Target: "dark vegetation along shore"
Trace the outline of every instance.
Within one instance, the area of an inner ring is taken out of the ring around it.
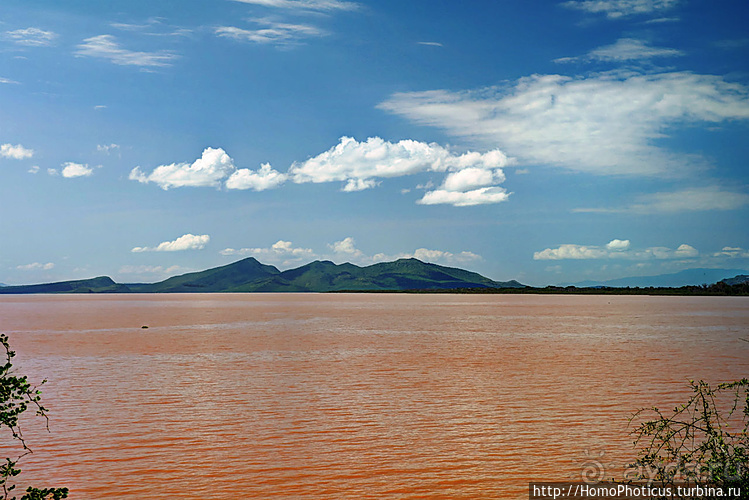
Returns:
[[[499,282],[466,270],[423,262],[416,259],[404,259],[361,267],[350,263],[338,264],[328,261],[316,261],[294,269],[282,271],[273,266],[263,264],[251,257],[224,266],[172,277],[158,283],[118,283],[106,276],[87,279],[42,284],[0,287],[0,294],[71,293],[199,293],[284,292],[340,292],[508,294],[607,294],[676,295],[749,295],[749,276],[743,275],[709,285],[673,287],[619,287],[597,286],[593,287],[565,286],[529,287],[514,280]]]

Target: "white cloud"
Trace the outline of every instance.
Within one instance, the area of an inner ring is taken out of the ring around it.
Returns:
[[[40,167],[38,166],[33,166],[29,168],[28,173],[36,174],[37,173],[40,171]]]
[[[726,258],[749,258],[749,250],[744,249],[740,247],[736,247],[724,246],[721,251],[713,254],[713,257]]]
[[[130,172],[129,179],[143,183],[154,182],[165,190],[174,187],[220,187],[223,179],[235,172],[233,160],[222,148],[209,148],[204,149],[201,158],[191,163],[176,163],[159,166],[151,173],[147,175],[137,167]]]
[[[483,260],[480,255],[467,251],[456,253],[440,250],[420,248],[411,253],[401,253],[390,255],[383,253],[368,255],[357,248],[353,237],[347,237],[342,240],[331,243],[327,245],[332,254],[318,254],[313,249],[296,247],[289,241],[280,240],[268,248],[243,248],[239,249],[227,248],[219,252],[223,256],[253,256],[264,263],[279,264],[285,266],[297,265],[318,259],[325,259],[340,263],[349,262],[365,266],[380,262],[389,261],[406,258],[415,258],[423,261],[451,265],[475,262]]]
[[[616,251],[620,251],[627,250],[630,246],[630,240],[624,240],[614,239],[607,244],[606,247],[609,250]]]
[[[269,7],[292,9],[327,11],[341,10],[346,11],[356,10],[360,7],[357,3],[338,0],[233,0],[242,3],[258,5]]]
[[[674,49],[648,46],[644,41],[632,38],[621,38],[612,45],[604,46],[590,51],[587,55],[580,57],[568,57],[556,59],[555,62],[562,63],[580,61],[611,61],[618,62],[648,59],[660,57],[671,57],[685,55],[682,51]]]
[[[173,241],[166,241],[161,243],[155,247],[135,247],[130,251],[136,253],[154,251],[159,252],[168,251],[201,250],[210,242],[210,235],[200,235],[186,234]]]
[[[348,237],[328,245],[333,251],[335,255],[332,258],[339,261],[343,258],[347,261],[352,261],[364,265],[369,265],[373,263],[391,261],[407,258],[415,258],[425,262],[449,264],[464,263],[473,262],[483,260],[481,256],[471,252],[464,251],[456,254],[446,251],[422,248],[417,249],[412,253],[401,253],[394,255],[388,255],[383,253],[379,253],[372,256],[368,256],[356,248],[354,238]]]
[[[120,149],[120,146],[117,144],[111,143],[113,144],[103,145],[97,145],[97,151],[102,153],[109,154]]]
[[[20,84],[20,82],[8,79],[9,78],[0,77],[0,84]]]
[[[313,26],[301,24],[296,24],[280,23],[264,19],[257,19],[253,21],[264,26],[263,28],[255,30],[250,30],[229,26],[224,26],[216,28],[214,32],[218,37],[230,38],[234,40],[265,44],[286,45],[295,43],[305,38],[318,37],[328,35],[325,31]]]
[[[303,260],[314,260],[317,256],[312,249],[295,247],[290,241],[279,240],[269,248],[243,248],[239,249],[227,248],[221,251],[220,254],[226,256],[252,256],[264,263],[281,264],[287,266]]]
[[[340,254],[349,256],[352,258],[361,258],[364,254],[359,250],[355,246],[355,240],[351,237],[347,237],[342,240],[333,243],[328,245],[332,250],[336,254]]]
[[[491,204],[505,201],[510,197],[504,188],[498,187],[484,187],[477,189],[463,192],[457,191],[451,191],[443,189],[439,189],[426,193],[417,203],[426,205],[445,204],[449,204],[455,206],[472,206],[484,204]]]
[[[26,148],[19,144],[15,145],[9,144],[2,144],[0,147],[0,156],[6,158],[15,159],[20,160],[33,157],[34,151],[31,149]]]
[[[111,35],[101,35],[85,39],[78,47],[76,55],[106,59],[115,64],[137,66],[145,68],[150,67],[161,67],[170,65],[178,56],[168,51],[146,52],[131,51],[120,46],[117,42],[115,37]]]
[[[603,14],[610,19],[614,19],[634,15],[638,15],[656,13],[673,8],[681,1],[679,0],[571,0],[560,4],[566,7],[596,14]]]
[[[50,270],[54,268],[55,264],[51,262],[44,264],[37,262],[32,263],[24,265],[20,265],[16,267],[18,270],[27,271]]]
[[[59,175],[58,171],[56,169],[52,168],[48,168],[47,171],[47,173],[51,176],[55,176]]]
[[[443,47],[443,44],[438,42],[422,41],[416,43],[420,45],[439,47]]]
[[[126,265],[119,268],[119,273],[130,274],[144,274],[165,273],[169,273],[177,271],[181,269],[180,266],[175,265],[165,268],[163,266],[133,265]]]
[[[225,183],[227,189],[245,190],[250,189],[257,191],[261,191],[278,187],[286,181],[287,175],[279,172],[273,169],[270,164],[266,163],[261,165],[260,169],[256,171],[248,169],[239,169],[232,173]]]
[[[683,243],[675,250],[665,247],[651,247],[639,250],[635,249],[630,250],[630,241],[614,239],[604,246],[569,244],[563,244],[556,248],[548,248],[539,252],[534,252],[533,260],[568,260],[611,259],[640,260],[655,260],[695,258],[700,254],[694,247]]]
[[[6,31],[4,35],[4,39],[11,41],[19,45],[34,47],[47,46],[51,45],[57,37],[56,33],[39,29],[40,28],[28,27],[30,28],[20,29],[12,31]]]
[[[493,150],[486,153],[469,152],[459,155],[437,144],[406,140],[392,143],[377,137],[368,138],[364,143],[349,137],[342,137],[337,145],[325,152],[302,163],[295,162],[289,169],[289,176],[295,183],[345,181],[343,191],[358,191],[376,186],[378,178],[392,178],[424,172],[449,172],[442,189],[426,194],[420,203],[428,204],[439,203],[449,203],[457,206],[502,201],[506,198],[498,195],[505,190],[494,186],[473,190],[469,188],[502,182],[505,178],[500,168],[512,163],[500,150]],[[441,191],[455,193],[448,196],[443,195]]]
[[[503,182],[506,179],[501,169],[496,172],[480,168],[470,167],[448,174],[443,182],[443,187],[449,191],[465,191],[476,188]]]
[[[661,192],[638,196],[635,202],[625,207],[619,208],[582,208],[574,209],[573,212],[601,213],[629,213],[645,215],[659,213],[681,213],[699,211],[722,210],[734,210],[739,209],[749,204],[749,194],[733,191],[728,191],[716,186],[706,186],[670,192]]]
[[[68,178],[86,177],[93,175],[93,169],[86,164],[80,164],[71,162],[67,162],[62,165],[63,167],[61,171],[63,177]]]
[[[475,91],[454,92],[443,90],[394,94],[378,107],[422,124],[438,127],[457,137],[465,138],[484,147],[492,147],[501,144],[504,150],[526,162],[558,166],[574,171],[614,175],[679,175],[705,162],[701,157],[673,153],[656,145],[655,141],[664,137],[668,127],[698,122],[719,123],[723,121],[749,119],[749,90],[740,84],[730,83],[718,76],[687,73],[642,74],[619,71],[574,78],[558,75],[535,75],[521,79],[514,84]]]

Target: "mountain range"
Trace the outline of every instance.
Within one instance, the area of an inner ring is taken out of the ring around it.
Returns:
[[[694,285],[710,284],[737,276],[749,274],[749,271],[738,269],[722,269],[697,268],[680,271],[676,273],[649,276],[629,277],[604,281],[586,281],[567,284],[576,287],[676,287]]]
[[[363,267],[348,263],[338,264],[328,261],[315,261],[298,268],[282,271],[273,266],[262,264],[252,256],[227,265],[202,271],[172,277],[158,283],[117,283],[107,276],[88,279],[33,285],[7,286],[0,288],[0,294],[61,293],[171,293],[208,292],[321,292],[344,291],[393,291],[417,289],[432,290],[466,288],[523,288],[526,286],[516,281],[497,282],[476,273],[461,269],[426,263],[416,259],[402,259],[392,262],[385,262]]]

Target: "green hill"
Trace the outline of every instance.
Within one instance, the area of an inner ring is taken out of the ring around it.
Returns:
[[[244,284],[269,277],[278,274],[279,270],[273,266],[265,265],[250,257],[228,265],[199,272],[191,273],[173,277],[161,282],[149,284],[128,285],[132,292],[154,293],[211,292],[222,292],[232,290]]]
[[[0,287],[0,294],[24,294],[47,293],[127,293],[131,291],[126,285],[116,283],[109,277],[104,276],[89,279],[59,282],[43,284]]]
[[[463,288],[522,288],[525,286],[515,281],[496,282],[478,274],[466,270],[427,263],[414,259],[401,259],[394,262],[385,262],[363,267],[348,263],[338,265],[329,261],[316,261],[297,268],[281,272],[273,266],[265,265],[251,257],[224,266],[173,277],[157,283],[118,284],[107,277],[47,284],[3,287],[0,293],[95,293],[112,292],[129,293],[254,292],[307,292],[409,290],[445,290]]]

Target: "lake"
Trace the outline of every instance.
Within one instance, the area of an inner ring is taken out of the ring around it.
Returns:
[[[46,378],[42,401],[50,410],[49,434],[40,418],[25,419],[24,434],[34,453],[21,461],[22,484],[69,486],[71,499],[406,498],[527,498],[527,481],[579,479],[592,466],[607,477],[619,474],[635,457],[627,419],[639,407],[658,405],[666,408],[686,399],[689,379],[704,379],[713,383],[749,376],[749,333],[749,297],[683,297],[528,295],[262,294],[132,295],[0,296],[0,329],[9,335],[19,372],[38,382]]]

